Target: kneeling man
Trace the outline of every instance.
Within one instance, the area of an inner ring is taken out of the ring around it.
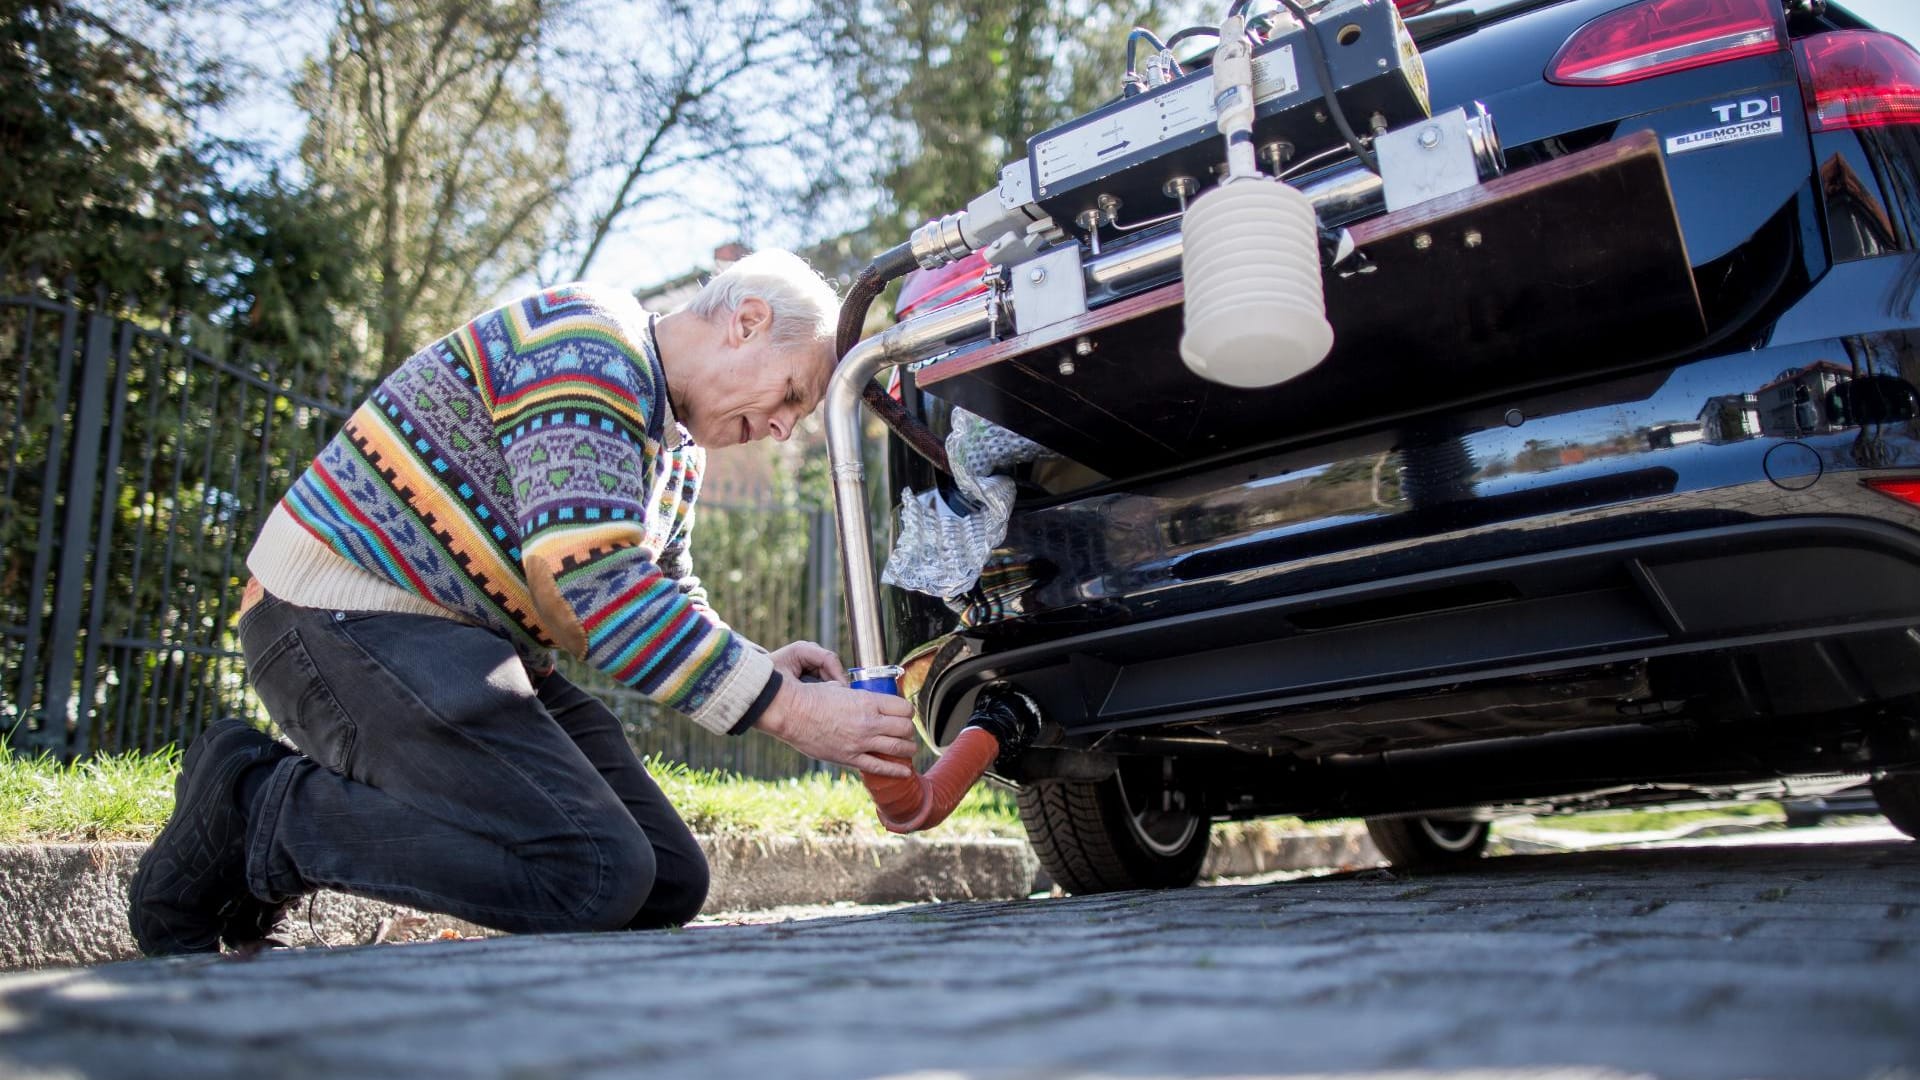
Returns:
[[[185,753],[173,818],[142,861],[131,885],[130,925],[148,955],[209,951],[268,938],[292,899],[322,887],[445,913],[515,933],[677,926],[699,912],[709,883],[706,862],[692,835],[634,755],[613,712],[554,670],[554,651],[562,648],[711,731],[740,735],[755,727],[818,759],[895,777],[915,746],[906,702],[845,687],[841,662],[819,645],[798,641],[768,654],[717,617],[690,566],[688,541],[705,448],[784,438],[820,403],[831,371],[837,302],[829,285],[794,255],[763,251],[719,273],[683,310],[655,317],[622,292],[578,285],[547,289],[484,314],[418,352],[382,382],[273,510],[252,551],[239,631],[251,684],[298,754],[236,720],[214,724]]]

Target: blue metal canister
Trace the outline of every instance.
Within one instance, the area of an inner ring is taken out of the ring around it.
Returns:
[[[898,696],[900,692],[899,687],[899,678],[904,669],[896,665],[881,665],[866,667],[857,667],[849,670],[850,684],[853,688]]]

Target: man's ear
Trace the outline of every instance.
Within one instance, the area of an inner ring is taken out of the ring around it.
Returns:
[[[740,303],[734,313],[732,329],[737,340],[749,340],[756,335],[763,335],[769,331],[772,320],[772,313],[770,307],[764,300],[757,297],[749,297]]]

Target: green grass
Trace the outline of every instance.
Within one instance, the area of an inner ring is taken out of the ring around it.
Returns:
[[[0,842],[138,840],[152,838],[170,813],[177,752],[99,756],[75,765],[63,765],[44,757],[24,757],[0,744]],[[871,801],[856,777],[840,771],[778,781],[754,780],[652,759],[646,765],[676,807],[696,832],[831,836],[882,836]],[[1602,812],[1537,819],[1541,827],[1610,833],[1668,831],[1692,824],[1734,818],[1780,821],[1785,814],[1776,802],[1754,802],[1709,809]],[[934,836],[1023,836],[1011,792],[986,784],[977,785]],[[1282,828],[1331,829],[1347,823],[1278,819],[1254,823],[1217,823],[1215,833]]]
[[[1603,833],[1665,832],[1700,823],[1736,819],[1784,821],[1784,810],[1777,802],[1759,801],[1705,809],[1671,810],[1616,811],[1538,818],[1534,823],[1543,828]]]
[[[178,757],[173,751],[151,755],[135,753],[97,757],[76,765],[63,765],[47,757],[23,757],[0,744],[0,842],[146,839],[154,835],[171,811]]]
[[[779,781],[754,780],[652,759],[646,765],[676,808],[696,832],[769,832],[778,834],[873,835],[882,833],[871,799],[858,779],[846,773],[823,773]],[[932,832],[935,836],[978,835],[1023,836],[1011,792],[983,783],[975,786],[945,823]]]
[[[107,755],[69,766],[47,758],[19,756],[0,744],[0,842],[141,840],[151,838],[170,815],[178,753]],[[651,759],[647,767],[695,831],[712,832],[866,836],[882,834],[870,799],[857,779],[841,772],[781,781],[759,781]],[[1023,836],[1011,794],[983,783],[973,790],[934,836]]]

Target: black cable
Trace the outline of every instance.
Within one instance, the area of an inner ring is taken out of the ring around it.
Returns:
[[[1197,37],[1209,36],[1217,38],[1219,34],[1219,28],[1208,26],[1191,26],[1183,29],[1173,34],[1167,41],[1167,48],[1171,49],[1184,41]]]
[[[1377,175],[1379,171],[1377,159],[1358,137],[1349,123],[1337,98],[1334,77],[1318,31],[1298,0],[1278,0],[1302,25],[1310,52],[1316,64],[1323,91],[1323,96],[1330,117],[1350,149],[1365,167]],[[1245,0],[1235,0],[1236,6]]]
[[[867,313],[873,301],[890,281],[904,276],[918,266],[909,244],[903,243],[884,252],[858,273],[842,302],[836,337],[835,352],[836,364],[859,341]],[[911,448],[943,472],[951,474],[943,443],[887,393],[876,380],[870,379],[863,389],[863,401]]]
[[[1165,51],[1169,46],[1160,40],[1151,30],[1136,25],[1129,34],[1126,47],[1126,70],[1130,74],[1136,71],[1136,52],[1137,42],[1144,38],[1158,51]]]

